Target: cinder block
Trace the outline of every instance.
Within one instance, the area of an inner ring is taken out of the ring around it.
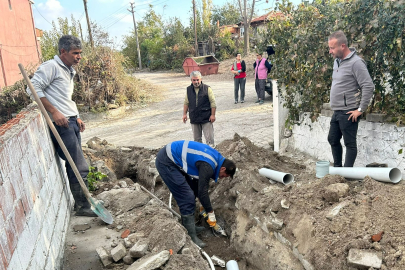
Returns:
[[[140,239],[139,241],[135,243],[135,244],[130,250],[130,256],[134,258],[139,258],[143,257],[146,253],[148,248],[148,243],[146,239]]]
[[[99,255],[100,259],[105,267],[113,263],[113,262],[109,256],[107,251],[106,251],[104,247],[98,247],[96,250],[97,254]]]
[[[114,261],[116,262],[123,258],[126,254],[126,249],[122,243],[120,242],[116,247],[111,250],[111,254]]]
[[[380,269],[382,264],[382,252],[375,251],[369,250],[354,249],[350,249],[349,254],[347,258],[347,262],[349,266],[356,268],[365,269],[373,268]]]
[[[368,115],[367,113],[366,119],[367,121],[372,122],[385,122],[387,117],[387,115],[385,114],[369,113]]]

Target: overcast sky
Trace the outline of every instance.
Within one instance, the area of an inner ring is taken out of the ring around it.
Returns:
[[[116,37],[114,39],[118,46],[122,45],[122,39],[123,35],[128,35],[133,29],[133,22],[132,15],[128,10],[130,7],[130,1],[126,0],[88,0],[88,9],[90,20],[98,23],[112,37]],[[76,19],[80,19],[83,31],[87,33],[86,17],[84,13],[84,7],[83,0],[34,0],[33,13],[36,27],[43,30],[48,30],[52,28],[51,23],[59,17],[67,17],[70,19],[72,13]],[[183,25],[188,26],[191,14],[192,0],[142,0],[135,3],[135,15],[137,22],[142,20],[145,13],[148,9],[148,5],[152,4],[156,13],[160,15],[167,22],[170,18],[177,17],[181,19]],[[256,4],[256,14],[261,15],[274,6],[277,0],[259,0]],[[213,0],[212,3],[220,6],[229,1],[225,0]],[[301,0],[292,0],[293,4],[301,3]],[[197,5],[201,5],[201,0],[196,0]]]

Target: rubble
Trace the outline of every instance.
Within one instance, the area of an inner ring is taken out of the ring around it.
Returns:
[[[129,270],[149,270],[156,269],[160,267],[164,264],[166,263],[170,256],[170,254],[168,250],[164,250],[158,253],[152,253],[138,260],[131,265],[128,269]]]
[[[114,261],[116,262],[123,258],[126,254],[126,250],[125,246],[121,243],[119,243],[116,247],[111,250],[111,254]]]
[[[382,265],[382,253],[380,252],[373,251],[369,250],[351,249],[350,248],[349,253],[349,254],[347,258],[348,265],[359,269],[370,269],[368,268],[380,269]]]
[[[101,261],[105,267],[106,267],[113,263],[112,259],[108,254],[108,253],[104,247],[100,247],[96,249],[96,251],[98,255],[99,256]]]

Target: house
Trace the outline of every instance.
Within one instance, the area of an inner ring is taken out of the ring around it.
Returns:
[[[252,30],[252,34],[251,38],[256,39],[260,39],[261,37],[261,32],[266,31],[267,27],[267,23],[271,20],[275,18],[285,18],[284,14],[280,12],[275,12],[273,11],[252,19],[250,26]],[[240,37],[244,37],[244,27],[243,22],[241,22],[237,25],[239,26],[239,31]]]
[[[239,26],[236,24],[232,24],[234,25],[224,25],[219,27],[220,32],[225,33],[231,33],[232,38],[233,37],[235,37],[239,36]]]
[[[33,2],[29,0],[2,0],[0,3],[0,59],[0,93],[4,87],[13,85],[17,81],[23,78],[17,65],[20,63],[25,66],[37,66],[41,61],[41,55],[40,46],[38,38],[42,31],[35,28],[34,23],[31,4],[33,4]]]

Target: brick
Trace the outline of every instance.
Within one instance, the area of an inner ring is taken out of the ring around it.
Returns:
[[[12,170],[8,156],[7,148],[5,146],[0,149],[0,171],[3,177],[3,179],[7,178],[9,174]]]
[[[5,232],[7,237],[8,245],[11,255],[12,255],[16,247],[18,242],[18,238],[16,230],[15,225],[12,219],[10,217],[10,219],[6,221]]]
[[[14,210],[11,217],[13,222],[15,226],[17,236],[19,239],[19,237],[22,233],[24,229],[24,226],[26,221],[26,217],[22,203],[21,199],[20,201],[19,199],[15,205]]]
[[[2,247],[0,245],[0,270],[7,270],[8,263],[5,257]]]
[[[22,182],[22,178],[20,168],[17,168],[11,172],[10,179],[9,179],[15,192],[16,198],[16,199],[20,199],[22,196],[23,191],[24,193],[23,187],[20,185],[24,182]]]
[[[24,230],[20,236],[19,237],[19,243],[16,250],[21,264],[22,265],[21,269],[28,269],[28,266],[31,260],[31,256],[35,247],[36,239],[33,238],[32,233],[28,227],[26,226]]]
[[[13,210],[13,206],[14,202],[16,199],[15,193],[10,181],[5,181],[1,187],[0,185],[0,207],[3,211],[4,217],[6,220]]]

